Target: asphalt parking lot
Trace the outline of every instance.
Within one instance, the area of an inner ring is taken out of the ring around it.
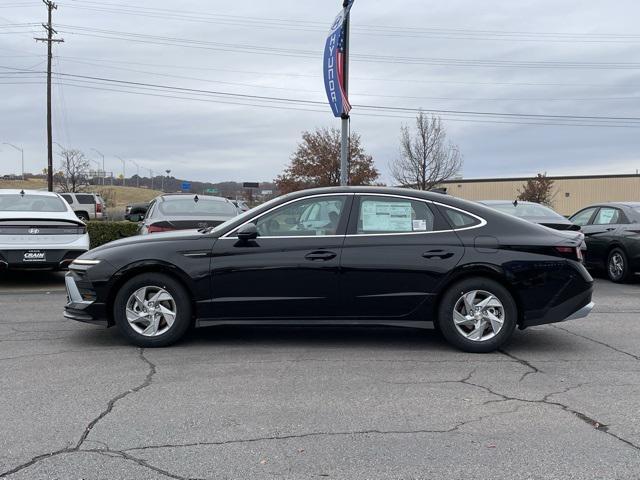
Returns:
[[[168,349],[143,350],[126,345],[115,331],[65,320],[61,313],[65,298],[60,274],[22,274],[0,279],[0,479],[173,479],[263,478],[524,479],[635,479],[640,478],[640,284],[615,285],[605,280],[597,280],[594,313],[586,319],[519,332],[505,351],[484,356],[456,352],[433,332],[376,328],[213,328],[194,332],[185,342]]]

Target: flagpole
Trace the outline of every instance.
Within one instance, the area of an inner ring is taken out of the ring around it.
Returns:
[[[341,117],[341,145],[340,168],[340,185],[344,186],[348,185],[349,157],[349,113],[343,113]],[[349,44],[350,22],[350,12],[348,12],[345,19],[344,57],[343,74],[343,82],[345,93],[348,97],[349,62]],[[343,9],[348,6],[350,0],[344,0],[343,5]]]

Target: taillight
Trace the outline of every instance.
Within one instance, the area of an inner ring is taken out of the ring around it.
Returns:
[[[102,204],[100,203],[96,203],[96,213],[102,213]]]
[[[561,256],[572,259],[573,260],[582,261],[583,257],[582,252],[580,247],[556,246],[555,249]]]
[[[154,233],[170,231],[174,230],[174,228],[170,227],[163,227],[154,225],[150,225],[148,228],[148,233]]]

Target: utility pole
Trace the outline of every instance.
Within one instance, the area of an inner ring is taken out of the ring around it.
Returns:
[[[3,144],[10,146],[17,150],[21,151],[21,177],[23,181],[25,180],[24,173],[24,152],[23,148],[17,146],[7,142],[3,142]]]
[[[153,170],[151,169],[149,169],[149,173],[151,181],[151,188],[153,191],[154,187],[154,183]]]
[[[48,13],[48,20],[47,24],[41,24],[47,33],[47,38],[35,38],[36,41],[46,42],[48,47],[47,60],[47,137],[48,157],[47,174],[48,190],[53,192],[53,173],[52,134],[51,96],[51,74],[52,52],[52,43],[63,43],[64,39],[54,39],[52,35],[57,33],[52,26],[52,10],[57,9],[57,5],[52,0],[42,0],[47,7]]]

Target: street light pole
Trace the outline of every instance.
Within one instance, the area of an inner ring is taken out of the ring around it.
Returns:
[[[126,186],[126,173],[125,160],[119,156],[115,156],[122,162],[123,172],[123,186]]]
[[[105,156],[99,151],[97,149],[91,148],[91,150],[92,150],[102,157],[102,184],[104,187],[105,183],[105,174],[106,176],[105,167]]]
[[[136,167],[137,171],[136,176],[137,174],[137,186],[139,189],[140,183],[139,184],[140,179],[140,167],[138,163],[134,160],[132,160],[132,161]]]
[[[24,173],[24,152],[23,148],[17,147],[17,146],[7,142],[3,142],[3,144],[8,145],[21,152],[21,177],[23,181],[25,180]]]

